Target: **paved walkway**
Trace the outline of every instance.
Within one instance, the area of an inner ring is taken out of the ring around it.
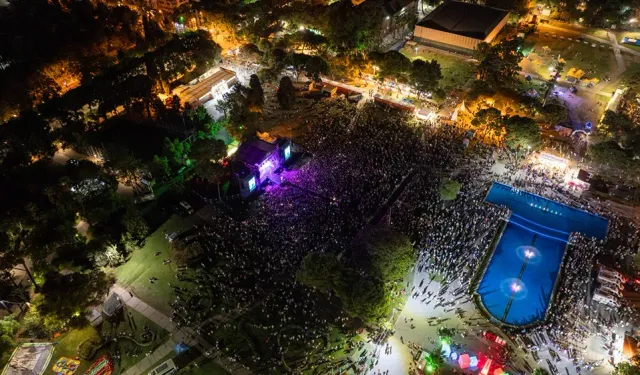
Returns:
[[[116,284],[111,288],[111,293],[117,293],[128,307],[140,313],[156,324],[169,332],[170,336],[168,340],[149,355],[124,372],[123,375],[136,375],[145,374],[152,366],[172,352],[175,345],[183,340],[187,345],[195,347],[202,351],[212,351],[213,346],[201,336],[197,334],[189,327],[178,327],[165,315],[130,293],[130,291]],[[213,351],[209,358],[215,358],[216,362],[232,374],[252,374],[247,369],[240,368],[221,356],[219,352]]]

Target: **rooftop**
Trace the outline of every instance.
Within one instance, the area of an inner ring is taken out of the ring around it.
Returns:
[[[195,84],[188,86],[183,90],[179,92],[179,96],[184,103],[195,103],[208,94],[214,86],[221,82],[228,82],[235,78],[236,74],[233,71],[221,68],[221,69],[214,73],[208,77],[201,80]]]
[[[476,39],[484,40],[488,34],[492,31],[509,12],[506,10],[474,4],[455,1],[448,1],[439,6],[417,24],[420,26]]]
[[[277,147],[277,145],[259,139],[255,140],[244,142],[238,147],[238,149],[234,155],[234,160],[250,165],[256,165],[262,163]]]

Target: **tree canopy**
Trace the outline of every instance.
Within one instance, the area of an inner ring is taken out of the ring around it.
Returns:
[[[457,181],[448,178],[444,178],[441,182],[439,186],[440,198],[444,201],[448,201],[455,200],[459,191],[462,185]]]
[[[530,149],[535,150],[540,146],[541,142],[540,129],[537,123],[532,118],[517,116],[512,116],[504,121],[504,125],[506,132],[504,142],[507,147],[513,149]]]
[[[520,51],[522,40],[518,38],[512,39],[505,39],[496,44],[492,45],[485,43],[480,43],[476,54],[480,63],[477,68],[478,78],[494,89],[515,87],[518,80],[520,69],[519,64],[524,56]]]
[[[358,235],[354,243],[353,259],[356,267],[363,269],[365,273],[375,275],[385,282],[401,279],[412,265],[415,260],[415,252],[411,243],[407,237],[388,226],[384,225],[370,226],[362,230]]]

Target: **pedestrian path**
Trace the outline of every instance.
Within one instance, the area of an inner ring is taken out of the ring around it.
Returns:
[[[151,367],[172,352],[176,344],[183,342],[192,347],[196,347],[203,352],[211,352],[210,358],[217,358],[216,362],[232,374],[239,374],[248,375],[252,372],[231,363],[221,356],[219,352],[212,350],[215,348],[201,336],[188,327],[178,327],[164,314],[149,305],[135,296],[128,290],[115,283],[110,292],[118,294],[127,306],[143,315],[150,320],[170,333],[169,339],[163,344],[146,357],[122,373],[124,375],[137,375],[144,374],[151,369]]]

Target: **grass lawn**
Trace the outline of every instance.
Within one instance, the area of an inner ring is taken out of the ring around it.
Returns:
[[[640,52],[640,46],[636,45],[626,44],[622,43],[622,39],[625,37],[637,39],[640,39],[640,31],[630,31],[618,30],[620,31],[615,31],[615,33],[618,43],[621,45]]]
[[[164,231],[171,232],[190,227],[201,220],[195,216],[184,218],[174,215],[151,235],[147,239],[144,247],[133,252],[128,261],[116,269],[117,282],[124,287],[131,289],[136,296],[153,307],[166,314],[170,315],[171,309],[167,302],[173,299],[172,288],[167,284],[170,282],[175,285],[180,285],[175,276],[175,267],[174,263],[163,264],[163,260],[170,258],[170,243],[165,239]],[[150,276],[158,279],[153,285],[149,281]],[[157,256],[153,254],[157,252],[161,253]]]
[[[602,88],[602,91],[609,92],[614,92],[618,88],[622,86],[630,86],[630,88],[637,91],[640,90],[640,85],[636,84],[634,85],[630,84],[629,79],[635,74],[640,74],[640,63],[632,63],[628,65],[626,71],[617,79],[611,81],[607,83],[607,85]]]
[[[475,65],[468,57],[459,56],[444,52],[438,52],[437,50],[420,47],[417,53],[412,47],[405,46],[400,52],[412,60],[419,58],[426,60],[430,60],[434,59],[438,61],[441,67],[443,78],[440,82],[440,85],[446,88],[449,87],[464,86],[473,76]]]
[[[100,340],[100,335],[96,329],[89,325],[89,326],[79,329],[73,329],[53,341],[57,343],[49,367],[50,370],[60,357],[77,358],[77,348],[79,344],[89,338],[93,338],[97,341]],[[92,361],[81,360],[81,363],[76,373],[81,374],[92,365]],[[52,373],[52,371],[45,371],[45,373]]]
[[[615,71],[617,67],[614,54],[609,45],[603,45],[597,42],[595,47],[592,47],[593,41],[589,41],[589,45],[573,40],[554,38],[541,33],[537,35],[532,35],[527,38],[527,44],[532,45],[534,50],[527,58],[523,59],[521,65],[524,71],[538,75],[542,77],[547,78],[550,74],[548,70],[555,58],[559,56],[566,60],[566,65],[562,77],[564,79],[568,70],[572,68],[581,69],[586,72],[585,77],[595,77],[601,79]],[[542,47],[548,47],[549,51],[544,51]]]

